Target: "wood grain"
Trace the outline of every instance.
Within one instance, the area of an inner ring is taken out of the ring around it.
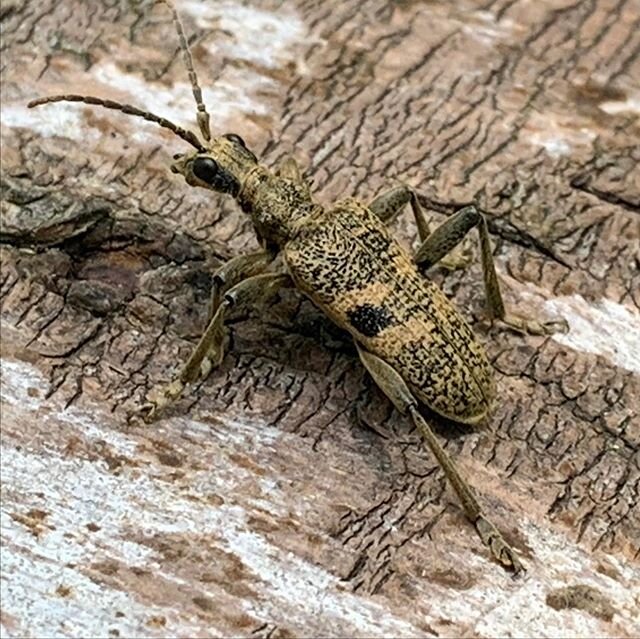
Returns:
[[[150,124],[74,104],[26,110],[28,99],[55,92],[85,92],[138,104],[193,128],[195,110],[168,11],[149,2],[27,1],[2,4],[2,229],[2,628],[5,636],[477,636],[516,635],[633,636],[639,634],[640,530],[640,3],[636,0],[551,1],[363,2],[179,2],[215,132],[238,131],[268,165],[290,153],[307,166],[319,198],[326,203],[350,193],[367,201],[384,188],[404,180],[417,189],[424,205],[441,216],[474,201],[488,214],[506,300],[518,312],[544,320],[562,314],[572,327],[567,337],[542,338],[518,335],[485,322],[479,263],[450,275],[435,268],[433,277],[471,320],[497,371],[500,406],[485,430],[439,428],[441,437],[528,565],[528,576],[516,582],[488,559],[423,444],[365,376],[349,339],[292,290],[272,305],[232,320],[232,349],[219,369],[155,427],[130,426],[125,419],[153,384],[167,380],[187,356],[204,325],[212,270],[224,259],[255,247],[251,227],[233,203],[183,185],[166,168],[184,143]],[[404,243],[416,242],[409,212],[395,226]],[[566,592],[590,592],[591,607]]]

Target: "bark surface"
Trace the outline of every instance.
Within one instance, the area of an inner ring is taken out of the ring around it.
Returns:
[[[168,381],[191,351],[205,323],[211,273],[225,258],[257,248],[250,224],[233,202],[189,187],[167,171],[171,156],[186,146],[166,131],[124,115],[67,103],[26,110],[27,100],[51,93],[90,93],[139,105],[193,128],[195,109],[168,10],[147,2],[5,1],[0,9],[2,100],[2,627],[7,636],[286,636],[638,635],[640,569],[640,4],[637,0],[404,2],[400,1],[179,2],[215,132],[237,131],[269,166],[291,153],[306,167],[322,202],[353,194],[365,200],[401,181],[416,187],[425,206],[441,217],[472,201],[487,213],[506,302],[517,312],[542,320],[563,316],[572,328],[568,336],[530,337],[487,325],[478,259],[464,272],[430,272],[472,323],[496,370],[500,404],[484,429],[438,426],[446,447],[530,569],[516,581],[489,559],[424,444],[365,375],[349,338],[292,290],[270,305],[233,318],[230,350],[221,366],[152,428],[127,424],[126,417],[153,385]],[[395,225],[398,236],[409,246],[418,236],[408,210]]]

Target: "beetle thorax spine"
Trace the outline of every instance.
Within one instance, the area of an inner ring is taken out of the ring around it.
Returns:
[[[250,215],[258,235],[265,240],[276,244],[281,247],[296,235],[303,220],[307,219],[319,209],[319,205],[313,201],[307,189],[299,182],[286,178],[278,177],[262,166],[258,166],[247,175],[237,199],[243,211]]]

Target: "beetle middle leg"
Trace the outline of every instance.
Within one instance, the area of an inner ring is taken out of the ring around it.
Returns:
[[[384,193],[376,198],[368,207],[382,220],[388,222],[392,221],[406,204],[410,203],[416,222],[420,239],[422,243],[413,259],[424,271],[439,261],[449,268],[457,268],[461,266],[456,259],[452,265],[444,263],[448,255],[465,237],[472,228],[478,227],[485,289],[491,318],[500,320],[509,326],[519,331],[539,335],[550,334],[556,332],[566,332],[568,326],[564,320],[559,321],[541,322],[526,319],[506,311],[495,269],[488,230],[485,218],[474,206],[467,206],[457,212],[431,232],[428,221],[414,191],[409,186],[401,185]]]
[[[409,187],[405,185],[399,185],[382,193],[369,203],[368,208],[386,224],[390,224],[395,220],[406,204],[410,203],[417,227],[420,240],[424,242],[431,234],[431,220],[427,217],[419,203],[415,192]],[[465,253],[460,254],[450,254],[443,256],[440,260],[440,264],[449,270],[454,270],[467,267],[471,260],[471,256]]]
[[[239,307],[245,307],[250,303],[257,304],[271,296],[281,287],[290,285],[291,281],[289,275],[282,273],[263,273],[248,277],[228,289],[217,301],[217,306],[213,306],[216,302],[216,297],[212,301],[212,316],[199,342],[175,379],[165,387],[149,394],[150,400],[143,408],[145,421],[153,421],[163,409],[180,396],[186,385],[195,382],[199,377],[206,378],[212,369],[220,365],[224,356],[225,327],[224,323],[229,311]]]
[[[418,411],[418,402],[398,372],[383,360],[365,350],[356,343],[361,361],[376,383],[392,402],[401,414],[409,414],[445,473],[462,503],[466,515],[474,525],[480,537],[496,559],[504,566],[517,573],[525,570],[517,554],[504,539],[499,531],[485,515],[472,489],[459,473],[451,458],[441,446],[431,428]]]
[[[467,206],[457,212],[443,223],[423,241],[414,258],[416,263],[423,269],[427,269],[438,261],[462,240],[473,227],[478,227],[484,283],[490,315],[494,319],[498,319],[509,326],[519,331],[539,335],[550,334],[556,332],[565,332],[569,328],[564,320],[545,322],[527,319],[507,312],[503,300],[495,268],[487,224],[483,215],[473,206]]]

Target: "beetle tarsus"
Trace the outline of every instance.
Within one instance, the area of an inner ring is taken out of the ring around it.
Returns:
[[[480,537],[486,546],[488,546],[494,558],[506,568],[511,569],[516,575],[527,571],[522,563],[517,553],[504,539],[502,535],[496,527],[484,516],[480,514],[475,522],[475,527]]]

